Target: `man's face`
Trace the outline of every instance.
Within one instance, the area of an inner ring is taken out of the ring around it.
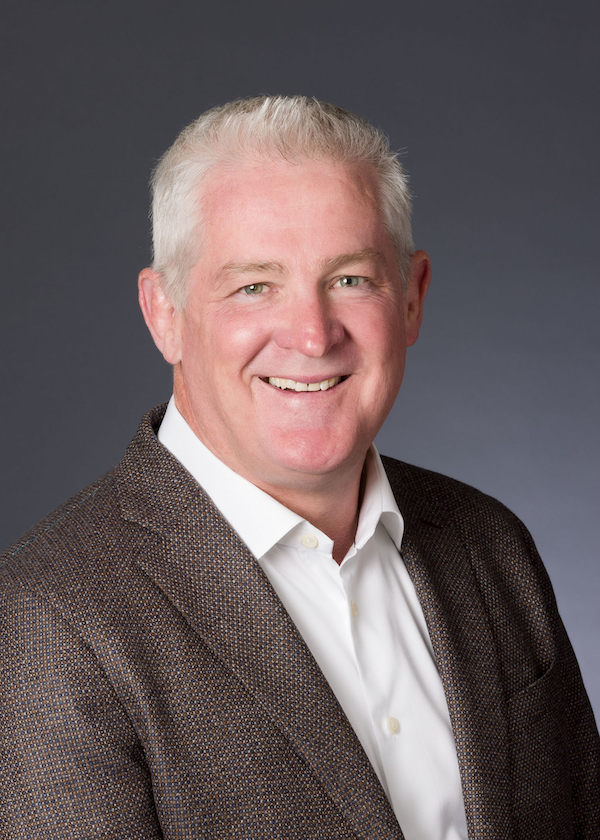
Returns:
[[[394,402],[402,380],[406,346],[416,339],[424,292],[412,281],[404,296],[394,248],[377,206],[375,177],[368,167],[309,161],[297,164],[264,160],[211,170],[203,185],[201,257],[190,273],[188,306],[173,316],[174,349],[167,360],[175,364],[175,396],[178,407],[201,440],[224,462],[262,488],[303,488],[329,477],[342,477],[362,467],[365,454]]]

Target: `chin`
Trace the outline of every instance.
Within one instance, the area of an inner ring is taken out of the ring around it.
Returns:
[[[299,474],[319,476],[334,472],[345,465],[356,459],[356,447],[346,447],[332,446],[330,441],[325,441],[320,434],[316,440],[314,436],[304,436],[300,439],[296,438],[292,441],[287,441],[285,445],[274,447],[270,452],[268,456],[271,463],[278,464],[283,472],[288,471]]]

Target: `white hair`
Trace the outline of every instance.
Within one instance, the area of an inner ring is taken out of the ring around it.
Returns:
[[[178,310],[185,307],[188,273],[201,255],[201,199],[198,186],[208,170],[220,163],[229,163],[257,156],[297,163],[304,159],[323,160],[353,164],[367,163],[373,167],[378,177],[379,201],[384,220],[395,247],[401,276],[406,284],[410,268],[410,256],[414,250],[410,221],[411,205],[406,176],[385,135],[361,118],[339,107],[302,96],[262,96],[236,101],[208,110],[182,131],[160,160],[152,176],[153,269],[161,275],[164,291]]]

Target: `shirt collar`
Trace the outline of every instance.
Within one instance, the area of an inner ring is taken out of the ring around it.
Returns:
[[[398,507],[387,476],[377,449],[373,444],[367,453],[365,486],[355,541],[356,548],[361,549],[371,537],[380,521],[383,525],[399,551],[400,551],[404,528],[404,522]]]
[[[202,487],[231,526],[236,531],[255,557],[259,559],[276,544],[283,541],[290,531],[300,525],[315,530],[310,524],[249,481],[232,470],[211,452],[197,437],[180,413],[172,396],[158,433],[158,439],[179,461]],[[403,522],[377,450],[373,445],[367,454],[365,487],[354,546],[359,549],[371,538],[380,520],[399,550],[403,532]]]

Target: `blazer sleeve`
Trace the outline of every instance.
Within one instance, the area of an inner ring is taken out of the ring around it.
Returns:
[[[121,840],[155,840],[162,836],[152,796],[151,783],[143,752],[133,727],[94,654],[64,618],[41,595],[15,587],[0,599],[0,840],[32,840],[38,838],[79,840],[97,838]]]
[[[560,672],[563,702],[561,707],[567,739],[568,762],[571,785],[574,831],[575,840],[595,840],[600,837],[600,739],[593,712],[583,682],[575,654],[557,609],[552,586],[531,536],[523,524],[519,522],[530,556],[547,594],[550,605],[549,613],[554,616],[557,659],[562,665]]]
[[[600,743],[592,709],[585,691],[577,663],[565,630],[561,626],[561,634],[566,656],[567,666],[564,671],[564,684],[567,701],[565,708],[566,725],[569,735],[569,755],[574,811],[575,837],[579,840],[590,840],[600,837]]]

